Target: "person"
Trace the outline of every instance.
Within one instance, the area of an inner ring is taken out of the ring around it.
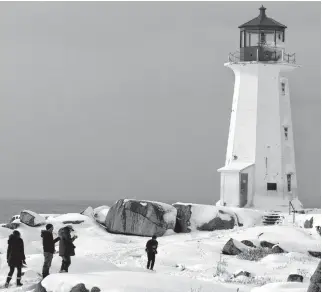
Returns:
[[[146,249],[148,260],[147,265],[147,269],[153,270],[154,265],[155,261],[155,256],[157,253],[158,243],[156,239],[157,238],[154,234],[152,237],[152,239],[148,240],[146,244]]]
[[[7,289],[12,278],[15,268],[17,268],[17,280],[16,285],[19,287],[23,285],[21,282],[22,268],[24,262],[25,264],[24,243],[18,230],[14,230],[12,234],[9,237],[8,241],[7,258],[7,262],[10,268],[5,285]]]
[[[51,265],[54,253],[55,253],[55,243],[59,241],[60,239],[58,236],[55,240],[53,237],[53,229],[54,229],[52,224],[47,224],[46,226],[46,230],[42,230],[41,233],[42,241],[43,243],[44,261],[42,273],[43,278],[47,277],[49,274],[49,272]]]
[[[74,240],[78,237],[76,235],[72,237],[71,236],[71,231],[75,231],[74,230],[71,225],[67,225],[59,230],[59,235],[60,239],[59,246],[59,254],[62,258],[62,263],[60,271],[61,273],[68,272],[68,269],[71,264],[71,256],[75,256],[75,245],[73,244]]]

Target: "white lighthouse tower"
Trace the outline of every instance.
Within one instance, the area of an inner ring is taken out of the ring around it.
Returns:
[[[284,47],[286,26],[266,16],[265,9],[262,5],[259,16],[240,26],[240,50],[234,54],[229,54],[229,59],[225,66],[232,69],[235,75],[235,81],[225,166],[219,169],[221,176],[220,201],[216,204],[228,206],[252,207],[276,210],[280,207],[288,206],[289,202],[297,197],[297,183],[290,100],[290,93],[287,79],[283,74],[299,67],[295,62],[295,54],[287,54]]]

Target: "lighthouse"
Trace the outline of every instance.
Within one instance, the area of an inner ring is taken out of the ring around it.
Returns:
[[[224,167],[217,169],[221,176],[220,195],[220,200],[217,204],[222,206],[253,207],[275,210],[283,206],[288,206],[290,202],[298,197],[297,182],[290,99],[290,93],[288,79],[283,75],[299,67],[295,61],[295,54],[290,54],[285,51],[286,26],[266,15],[266,8],[261,6],[257,17],[239,26],[240,32],[238,52],[229,54],[228,61],[225,66],[233,70],[235,76],[234,91],[231,112],[225,163]]]

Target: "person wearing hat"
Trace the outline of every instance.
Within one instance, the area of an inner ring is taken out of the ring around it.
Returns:
[[[10,268],[5,285],[5,288],[8,288],[14,272],[15,268],[17,268],[17,280],[16,285],[19,287],[23,285],[21,282],[22,268],[23,263],[25,260],[24,247],[24,243],[18,230],[14,230],[12,234],[9,237],[8,241],[7,258],[7,262]]]
[[[46,226],[46,230],[42,230],[41,233],[42,241],[43,243],[44,261],[42,272],[42,274],[43,278],[44,278],[49,275],[49,269],[50,269],[54,253],[55,253],[55,243],[59,241],[60,239],[58,236],[55,240],[53,237],[53,229],[54,229],[52,224],[47,224]]]
[[[59,230],[60,237],[59,250],[59,254],[62,258],[62,263],[60,272],[62,273],[66,272],[67,274],[68,270],[68,269],[71,264],[71,256],[75,256],[75,245],[73,244],[74,240],[78,237],[76,235],[72,237],[71,236],[71,231],[75,231],[71,225],[67,225]]]
[[[155,256],[157,253],[157,251],[158,243],[156,239],[157,238],[154,234],[151,239],[146,243],[146,248],[145,250],[147,253],[148,260],[147,265],[147,269],[153,270],[154,265],[155,261]]]

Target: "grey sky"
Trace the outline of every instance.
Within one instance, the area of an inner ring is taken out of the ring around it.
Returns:
[[[233,72],[223,66],[229,53],[239,48],[239,25],[257,16],[259,7],[264,4],[268,16],[288,26],[286,33],[287,51],[296,53],[297,62],[304,66],[290,74],[290,84],[300,198],[306,206],[320,205],[321,157],[320,89],[321,85],[321,3],[306,2],[0,2],[0,52],[1,58],[0,105],[0,197],[41,198],[79,198],[112,200],[123,197],[167,201],[214,203],[219,199],[219,187],[220,177],[216,170],[224,165],[234,81]]]

